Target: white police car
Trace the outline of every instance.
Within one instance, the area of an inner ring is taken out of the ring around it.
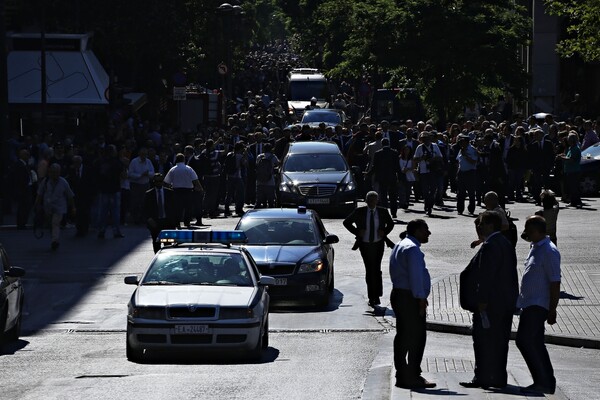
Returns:
[[[273,277],[261,276],[255,263],[248,251],[232,244],[240,244],[246,241],[245,233],[238,231],[214,231],[169,230],[160,232],[159,240],[168,245],[158,252],[141,278],[137,276],[127,276],[124,283],[137,286],[128,305],[126,350],[128,360],[141,362],[147,350],[195,349],[206,350],[241,350],[253,359],[260,359],[262,352],[268,345],[268,320],[269,298],[266,287],[275,283]]]

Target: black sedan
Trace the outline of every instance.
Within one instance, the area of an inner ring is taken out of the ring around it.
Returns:
[[[271,300],[290,301],[294,302],[308,300],[319,306],[326,306],[329,302],[329,297],[334,288],[334,250],[332,244],[339,242],[338,237],[327,232],[319,216],[315,211],[300,207],[296,209],[267,209],[251,210],[242,216],[235,229],[245,231],[247,238],[246,247],[255,261],[261,273],[275,278],[276,285],[269,288]]]
[[[7,254],[3,246],[0,243],[0,346],[5,343],[19,339],[21,325],[24,295],[23,286],[19,278],[25,275],[25,271],[21,268],[10,265]]]

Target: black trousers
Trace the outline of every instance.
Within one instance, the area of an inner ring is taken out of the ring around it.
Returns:
[[[369,243],[367,242],[360,242],[359,247],[360,253],[364,263],[366,273],[365,278],[367,286],[367,293],[370,301],[378,302],[380,297],[383,295],[383,288],[381,264],[383,256],[385,243],[382,239],[378,242]]]
[[[381,200],[381,206],[389,208],[393,216],[397,213],[397,196],[398,190],[396,180],[392,181],[380,180],[379,183],[379,196]]]
[[[396,327],[397,331],[394,340],[394,362],[396,370],[396,379],[400,381],[409,381],[419,376],[422,372],[420,367],[424,352],[426,341],[426,319],[425,315],[421,316],[419,312],[419,299],[414,298],[411,291],[402,289],[393,289],[390,297],[391,305],[396,317]]]
[[[475,358],[475,378],[480,384],[495,387],[504,387],[507,383],[507,372],[506,370],[510,336],[513,315],[512,312],[495,312],[487,311],[490,327],[486,329],[482,326],[481,317],[479,313],[474,313],[473,318],[473,343]]]
[[[174,194],[173,199],[175,204],[174,209],[178,211],[177,220],[179,222],[183,221],[186,226],[189,225],[191,220],[194,209],[193,189],[181,188],[174,188]]]
[[[539,306],[531,306],[523,309],[521,313],[516,340],[516,344],[526,362],[534,381],[534,383],[548,388],[555,388],[556,382],[553,369],[547,349],[544,342],[544,325],[549,311],[544,308]]]
[[[467,195],[469,199],[468,210],[470,213],[474,213],[475,209],[475,195],[477,184],[477,173],[474,169],[470,171],[462,172],[459,171],[457,177],[457,184],[458,188],[457,199],[457,211],[461,213],[464,211],[465,205],[465,199]]]

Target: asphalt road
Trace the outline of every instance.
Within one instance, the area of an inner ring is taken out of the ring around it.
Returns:
[[[327,309],[299,308],[278,308],[272,312],[270,320],[271,339],[269,349],[260,363],[252,364],[233,359],[201,360],[189,354],[143,364],[129,363],[125,357],[125,341],[126,305],[134,287],[123,284],[123,276],[141,273],[153,256],[151,244],[146,230],[140,227],[123,227],[126,238],[98,240],[94,235],[81,239],[73,238],[74,230],[66,228],[60,248],[56,253],[49,250],[49,233],[41,240],[34,239],[31,231],[0,230],[0,240],[8,250],[13,264],[27,268],[26,287],[27,295],[24,325],[25,335],[19,342],[9,345],[0,357],[0,399],[62,399],[66,398],[115,399],[136,397],[154,399],[186,398],[343,399],[361,398],[374,361],[389,341],[391,327],[381,318],[374,317],[367,304],[362,263],[358,252],[350,251],[354,239],[343,227],[340,219],[325,219],[326,228],[341,238],[336,247],[336,289]],[[473,217],[456,215],[451,207],[444,211],[434,210],[434,217],[427,218],[432,234],[429,244],[423,246],[433,281],[462,270],[474,252],[468,245],[474,238]],[[599,236],[597,202],[593,199],[585,210],[562,209],[559,216],[558,235],[564,266],[573,265],[596,268],[600,253],[592,238]],[[555,364],[559,385],[567,397],[573,399],[598,398],[598,351],[552,347],[551,356]],[[461,359],[472,359],[469,337],[431,333],[426,356],[437,357],[452,356],[460,350]],[[398,212],[398,224],[392,234],[394,241],[410,219],[424,216],[418,203],[412,212]],[[520,230],[525,217],[536,210],[534,205],[514,204],[509,206]],[[213,229],[233,229],[236,219],[206,219]],[[384,305],[391,287],[387,271],[388,248],[384,260]],[[524,261],[528,245],[521,241],[517,249],[520,262]],[[520,359],[513,342],[513,359]],[[478,398],[468,392],[461,396]],[[567,372],[577,367],[577,375]]]

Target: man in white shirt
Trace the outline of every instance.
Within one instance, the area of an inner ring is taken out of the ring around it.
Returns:
[[[130,184],[130,209],[131,215],[135,224],[142,224],[142,208],[145,193],[149,188],[150,177],[154,176],[154,168],[151,160],[147,158],[147,148],[141,148],[138,153],[138,156],[131,160],[128,170],[128,176]]]
[[[193,192],[204,192],[197,175],[193,169],[185,164],[185,155],[179,152],[175,157],[176,165],[170,169],[163,181],[174,189],[174,202],[177,210],[181,213],[176,218],[178,224],[182,219],[184,224],[189,227],[194,210],[193,199]],[[201,220],[195,223],[201,225]]]
[[[424,199],[424,208],[427,215],[431,216],[435,198],[435,194],[437,186],[437,176],[443,172],[437,168],[442,165],[443,156],[436,143],[432,143],[432,134],[428,131],[424,131],[420,136],[422,143],[416,148],[413,160],[418,166],[421,188]]]

